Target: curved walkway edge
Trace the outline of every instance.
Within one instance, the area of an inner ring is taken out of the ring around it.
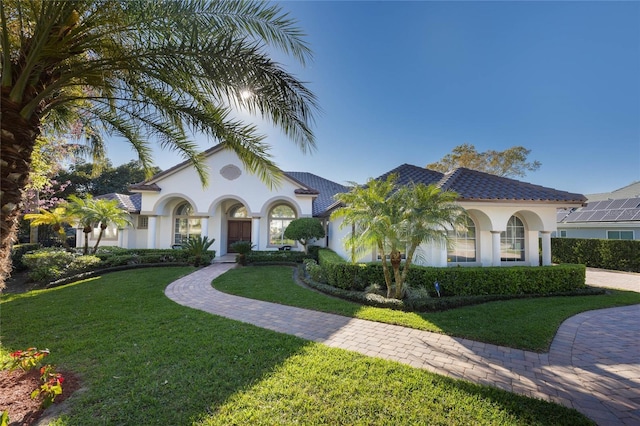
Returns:
[[[165,291],[167,297],[179,304],[260,327],[376,357],[396,361],[450,377],[496,387],[512,392],[559,403],[580,411],[600,425],[640,425],[640,305],[591,311],[574,316],[563,323],[552,343],[549,353],[542,354],[488,344],[434,333],[244,298],[219,292],[210,285],[212,280],[236,265],[220,263],[201,269],[170,284]]]

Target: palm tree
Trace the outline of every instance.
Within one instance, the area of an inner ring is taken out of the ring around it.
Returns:
[[[91,199],[88,212],[91,222],[99,226],[100,231],[92,252],[94,255],[97,251],[98,247],[106,229],[111,223],[119,228],[123,228],[131,223],[129,215],[126,211],[119,207],[119,204],[117,200],[96,199]]]
[[[457,227],[464,210],[455,202],[458,196],[455,192],[447,191],[442,191],[434,185],[412,184],[401,187],[394,195],[394,203],[397,207],[401,221],[397,224],[400,241],[406,244],[407,250],[404,268],[400,274],[399,262],[393,265],[396,287],[395,297],[399,299],[403,298],[404,284],[416,251],[422,243],[449,244],[449,238],[446,230]]]
[[[386,181],[370,179],[364,187],[351,182],[352,189],[348,192],[337,194],[335,199],[344,205],[336,210],[331,215],[331,220],[342,218],[341,228],[352,226],[352,231],[345,242],[346,247],[352,252],[351,261],[355,262],[358,255],[374,246],[380,254],[387,291],[387,297],[392,297],[393,280],[386,257],[388,252],[394,253],[398,251],[397,238],[391,233],[395,230],[392,226],[394,213],[388,201],[395,188],[396,175],[390,175]]]
[[[238,154],[247,168],[272,185],[279,181],[279,171],[269,154],[269,147],[255,125],[237,120],[237,108],[243,109],[276,125],[304,151],[316,147],[311,126],[317,106],[315,96],[307,87],[270,58],[270,53],[282,52],[305,65],[312,55],[296,22],[276,4],[254,0],[241,1],[169,0],[32,0],[2,0],[0,4],[1,127],[0,174],[2,198],[0,208],[0,287],[8,273],[10,246],[14,238],[21,197],[29,173],[35,141],[46,123],[66,134],[71,123],[82,123],[95,152],[101,153],[103,133],[123,137],[130,142],[146,170],[152,167],[149,139],[157,141],[162,147],[175,150],[184,158],[192,161],[204,185],[207,176],[197,146],[188,136],[192,131],[205,134]]]
[[[41,208],[39,213],[30,213],[24,215],[24,219],[31,221],[30,225],[33,227],[37,226],[46,225],[51,226],[52,230],[57,233],[58,237],[65,248],[69,248],[67,237],[64,226],[72,224],[74,220],[67,212],[66,207],[59,206],[50,211]]]
[[[351,191],[335,196],[344,205],[333,212],[331,219],[344,218],[341,227],[351,226],[353,230],[346,242],[347,248],[351,248],[353,254],[367,250],[375,246],[380,254],[387,291],[387,297],[402,298],[407,274],[417,250],[421,243],[431,242],[436,243],[447,242],[447,228],[455,225],[462,210],[455,202],[457,193],[443,191],[433,185],[413,184],[398,187],[396,175],[390,174],[385,181],[370,179],[365,186],[353,186]],[[405,263],[401,272],[402,254],[406,250]]]
[[[89,234],[93,232],[94,224],[93,213],[93,209],[92,205],[93,201],[92,196],[88,195],[83,199],[74,195],[68,197],[67,209],[70,215],[75,218],[78,223],[78,225],[82,227],[84,235],[83,255],[88,255],[88,247]]]

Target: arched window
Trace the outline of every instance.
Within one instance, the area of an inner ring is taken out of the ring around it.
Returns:
[[[201,219],[199,218],[193,217],[193,209],[189,203],[186,202],[182,203],[176,208],[174,218],[174,238],[173,244],[183,244],[187,242],[190,237],[201,235]]]
[[[230,218],[248,218],[248,213],[245,207],[241,204],[236,204],[229,210],[229,214],[228,214]]]
[[[525,228],[523,223],[517,216],[513,216],[508,220],[506,231],[501,232],[501,261],[508,262],[525,261]]]
[[[284,231],[292,220],[296,218],[294,210],[286,204],[280,204],[271,209],[269,216],[269,244],[277,246],[288,245],[293,245],[296,241],[284,239]]]
[[[448,250],[447,257],[447,262],[456,263],[476,262],[476,228],[472,219],[466,214],[460,220],[459,226],[456,229],[448,231],[448,236],[451,242],[451,246]]]

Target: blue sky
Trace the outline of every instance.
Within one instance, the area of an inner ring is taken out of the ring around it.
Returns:
[[[308,171],[343,184],[348,181],[363,183],[404,163],[422,166],[438,160],[462,143],[473,144],[479,151],[502,150],[518,144],[532,150],[529,160],[539,160],[543,167],[521,179],[532,183],[584,194],[610,191],[640,180],[640,2],[408,2],[300,1],[279,3],[298,20],[314,52],[314,61],[304,69],[280,59],[317,94],[321,108],[314,127],[318,148],[313,154],[302,155],[293,143],[273,129],[266,129],[276,163],[286,171]],[[157,165],[164,169],[181,161],[174,153],[158,150],[154,152]],[[110,154],[115,165],[130,160]]]

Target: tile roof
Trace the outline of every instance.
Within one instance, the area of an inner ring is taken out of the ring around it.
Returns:
[[[581,194],[571,193],[515,180],[465,168],[458,168],[446,174],[416,166],[404,164],[382,175],[377,179],[386,179],[390,173],[398,174],[398,184],[404,185],[410,183],[422,183],[428,185],[433,184],[444,190],[449,190],[458,193],[460,201],[520,201],[585,203],[586,197]]]
[[[125,210],[129,213],[139,213],[141,209],[142,194],[138,193],[133,194],[129,195],[114,193],[107,194],[103,194],[94,198],[98,199],[117,200],[119,204],[119,207]]]
[[[305,191],[310,191],[308,192],[299,192],[296,189],[296,193],[307,193],[318,194],[318,195],[313,202],[313,217],[323,213],[335,202],[334,197],[335,194],[349,191],[348,187],[307,172],[284,172],[285,175],[307,187]]]

